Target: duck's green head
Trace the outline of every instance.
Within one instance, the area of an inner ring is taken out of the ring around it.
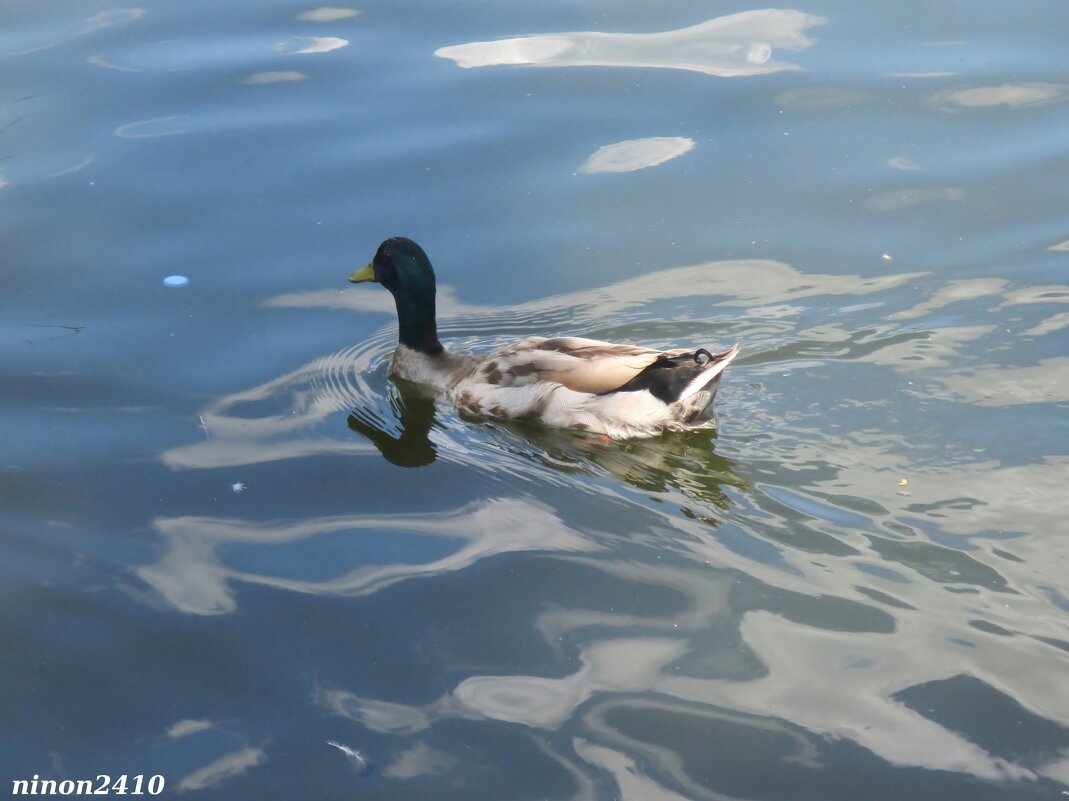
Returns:
[[[351,283],[377,282],[389,290],[394,297],[398,315],[400,343],[408,347],[433,355],[443,352],[437,337],[435,315],[435,276],[428,257],[421,247],[412,240],[402,237],[394,237],[384,241],[379,247],[371,263],[353,272],[348,279]]]

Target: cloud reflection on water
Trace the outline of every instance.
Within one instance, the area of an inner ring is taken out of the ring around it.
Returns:
[[[961,674],[963,643],[953,635],[980,602],[973,596],[948,594],[928,582],[910,585],[923,607],[908,613],[896,607],[896,626],[890,631],[836,630],[796,619],[792,610],[804,597],[819,598],[824,589],[838,595],[845,589],[839,577],[811,566],[793,582],[799,595],[782,598],[780,611],[739,608],[737,584],[750,582],[727,573],[575,557],[596,568],[627,576],[637,583],[663,583],[688,597],[685,614],[666,617],[622,615],[609,610],[551,609],[539,617],[538,628],[548,644],[577,643],[579,668],[559,678],[517,674],[468,676],[442,697],[422,707],[383,702],[340,689],[322,689],[317,697],[328,709],[379,732],[404,735],[432,729],[440,719],[487,719],[550,731],[582,720],[584,736],[603,745],[621,740],[620,728],[602,723],[611,708],[636,708],[670,699],[680,703],[675,712],[685,716],[734,717],[736,724],[755,729],[776,728],[796,743],[797,752],[816,770],[822,762],[820,751],[839,741],[849,742],[894,765],[960,773],[996,781],[1034,780],[1048,763],[1057,771],[1057,755],[1036,752],[1024,765],[989,750],[897,699],[903,691]],[[1056,697],[1064,663],[1063,652],[1035,640],[1010,640],[973,633],[983,646],[970,650],[970,670],[992,688],[1014,687],[1014,699],[1037,714],[1067,724],[1069,707]],[[761,668],[744,676],[703,675],[709,652],[725,649],[722,623],[737,625],[741,639]],[[756,569],[756,579],[782,584],[787,577]],[[652,634],[642,637],[620,636],[639,627]],[[820,739],[810,741],[790,731],[795,727]],[[641,743],[630,741],[629,753],[648,751]],[[1020,672],[1022,658],[1029,666],[1026,676]],[[670,755],[661,736],[658,749]],[[872,600],[858,593],[859,605]],[[678,764],[669,774],[680,779]],[[1029,603],[1009,596],[1005,601]]]
[[[1069,638],[1051,608],[1069,556],[1058,543],[1034,536],[1069,515],[1061,488],[1068,463],[1054,452],[1032,464],[1008,465],[965,448],[943,452],[928,446],[916,421],[895,422],[903,398],[928,403],[984,402],[980,390],[1032,368],[991,363],[986,338],[1001,337],[1000,311],[1065,303],[1069,286],[1015,286],[1009,278],[974,278],[943,283],[923,271],[870,276],[806,273],[782,262],[754,259],[690,265],[504,309],[465,304],[443,286],[439,306],[443,333],[471,343],[541,324],[627,331],[631,319],[658,323],[658,303],[677,311],[697,297],[696,314],[672,325],[746,339],[751,346],[739,370],[774,394],[747,392],[742,381],[728,387],[728,435],[711,448],[694,439],[585,452],[548,438],[483,427],[475,437],[426,424],[438,459],[463,448],[466,468],[486,472],[514,471],[544,489],[559,481],[589,490],[591,507],[624,509],[621,540],[573,523],[567,512],[505,497],[450,512],[442,529],[430,515],[352,516],[285,524],[207,518],[157,520],[166,553],[139,574],[179,610],[218,615],[238,608],[233,585],[244,581],[296,592],[361,596],[413,579],[465,569],[496,553],[538,550],[559,565],[582,566],[634,591],[652,587],[684,600],[669,612],[565,604],[550,586],[529,626],[549,649],[569,658],[567,670],[541,675],[521,670],[470,670],[449,679],[448,689],[424,704],[369,697],[346,685],[317,687],[316,699],[329,710],[382,735],[432,737],[442,720],[491,721],[546,732],[567,731],[572,747],[547,746],[567,771],[602,767],[629,793],[687,792],[696,797],[717,797],[686,753],[686,738],[661,737],[655,746],[608,720],[629,710],[675,716],[681,724],[753,732],[786,744],[818,775],[825,753],[848,742],[885,763],[1009,783],[1062,775],[1065,759],[1052,749],[1024,758],[1010,754],[901,701],[904,693],[967,673],[1044,720],[1069,727],[1069,704],[1060,693]],[[389,430],[391,410],[370,400],[387,392],[382,355],[393,345],[391,326],[362,345],[213,404],[206,416],[213,439],[165,452],[172,468],[215,467],[243,442],[259,460],[273,458],[260,444],[308,446],[313,425],[364,402]],[[268,550],[333,532],[382,529],[457,539],[454,554],[413,565],[356,565],[318,582],[242,570],[232,560],[234,542]],[[386,293],[330,291],[279,295],[270,308],[337,308],[390,315]],[[806,387],[835,375],[830,369],[848,370],[859,388],[831,404]],[[867,398],[862,386],[872,370],[901,374],[901,397]],[[819,324],[807,323],[807,309],[818,303],[841,309]],[[629,768],[639,757],[654,770],[628,784]],[[1038,362],[1060,382],[1064,359]],[[399,760],[397,776],[419,775],[419,768]],[[493,621],[474,608],[471,627]],[[701,310],[729,310],[713,324]],[[463,764],[466,757],[443,746],[444,755]],[[694,445],[694,465],[684,463],[686,445]],[[475,452],[496,442],[507,450]]]
[[[308,79],[308,74],[297,71],[290,70],[286,71],[269,71],[254,73],[242,79],[240,83],[251,85],[259,85],[283,82],[298,82]]]
[[[622,753],[580,738],[575,738],[572,743],[576,753],[585,761],[611,774],[616,782],[620,801],[687,801],[686,797],[657,784],[640,770],[633,759]]]
[[[172,115],[127,123],[116,128],[112,134],[117,137],[129,139],[152,138],[172,136],[188,133],[189,129],[174,121],[184,119],[187,115],[181,114],[179,115]]]
[[[929,105],[944,111],[984,108],[1003,106],[1013,109],[1043,105],[1063,100],[1069,93],[1069,85],[1057,83],[1007,83],[1002,85],[945,89],[935,92],[926,99]]]
[[[434,55],[455,61],[462,68],[498,65],[646,67],[684,70],[722,77],[734,77],[800,69],[797,65],[772,60],[775,49],[802,51],[814,43],[803,34],[808,28],[825,23],[825,19],[796,10],[762,9],[723,16],[686,28],[659,33],[632,34],[592,32],[573,32],[526,36],[489,42],[476,42],[439,48]]]
[[[938,380],[948,392],[948,397],[982,406],[1001,407],[1045,403],[1069,403],[1069,357],[1052,357],[1028,366],[995,366],[964,368],[950,373]]]
[[[655,166],[680,156],[694,148],[694,141],[686,137],[652,137],[642,139],[628,140],[604,146],[589,157],[579,169],[580,173],[588,174],[597,173],[615,173],[628,172]]]
[[[888,164],[891,168],[902,170],[914,170],[918,169],[917,165],[907,157],[901,156],[897,156],[889,159]]]
[[[918,206],[940,202],[961,200],[964,196],[964,190],[957,187],[928,187],[924,188],[906,188],[876,193],[865,199],[864,204],[867,209],[878,212],[892,212]]]
[[[262,749],[246,747],[224,755],[207,765],[186,775],[178,784],[179,791],[193,791],[211,788],[233,778],[266,761],[266,754]]]
[[[146,10],[142,8],[130,8],[126,9],[112,9],[95,14],[82,20],[80,29],[72,31],[67,35],[42,43],[31,44],[19,41],[18,29],[6,32],[5,38],[8,44],[14,48],[11,52],[0,51],[0,58],[17,57],[46,50],[76,38],[117,25],[138,20],[146,14]]]
[[[337,37],[293,36],[285,40],[277,43],[274,48],[276,52],[283,55],[296,55],[325,53],[343,48],[349,45],[348,40]]]
[[[291,591],[333,595],[359,596],[374,593],[398,582],[460,570],[488,556],[515,551],[537,551],[580,552],[599,548],[567,527],[554,514],[531,502],[519,499],[494,499],[463,509],[431,514],[354,515],[346,517],[322,518],[289,523],[257,523],[245,520],[202,517],[157,518],[152,525],[164,537],[165,551],[158,562],[137,568],[137,575],[177,609],[190,614],[209,615],[231,613],[237,608],[230,585],[235,581],[266,585]],[[225,565],[218,552],[223,547],[244,543],[261,547],[286,546],[324,534],[347,532],[356,538],[364,531],[390,531],[399,539],[407,533],[455,540],[457,549],[445,557],[424,564],[360,564],[323,582],[247,572]]]
[[[314,22],[327,22],[338,21],[344,19],[349,19],[357,17],[361,12],[355,9],[340,7],[321,7],[298,14],[297,19],[301,21]]]
[[[457,763],[456,759],[441,751],[432,748],[423,743],[416,743],[412,747],[402,750],[391,764],[387,765],[383,772],[384,776],[388,778],[404,780],[420,776],[436,776],[448,773]]]

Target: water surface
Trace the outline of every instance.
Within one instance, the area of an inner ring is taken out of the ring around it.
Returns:
[[[332,7],[279,3],[11,4],[0,37],[0,197],[6,252],[0,322],[0,588],[0,780],[163,774],[168,792],[207,798],[812,799],[1045,799],[1069,792],[1069,559],[1065,521],[1069,514],[1069,202],[1067,13],[1060,3],[862,6],[827,0],[794,9],[626,2],[582,6],[408,2]],[[717,397],[718,429],[608,445],[566,432],[473,420],[386,375],[396,335],[388,293],[344,282],[387,235],[419,240],[438,268],[440,330],[449,347],[483,352],[524,336],[570,334],[664,346],[743,346]]]

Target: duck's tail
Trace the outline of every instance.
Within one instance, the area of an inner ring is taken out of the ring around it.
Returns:
[[[719,381],[720,376],[723,371],[739,353],[739,347],[737,343],[728,350],[714,355],[704,348],[694,351],[693,358],[698,371],[688,382],[676,400],[684,401],[701,391],[708,391],[711,387],[715,392],[715,386]]]
[[[693,357],[695,364],[685,386],[671,405],[676,408],[676,413],[680,422],[690,422],[704,415],[713,403],[724,369],[735,359],[739,352],[739,347],[737,343],[728,350],[714,354],[705,349],[700,349],[694,352]]]
[[[646,390],[656,398],[671,408],[673,416],[678,422],[688,422],[701,414],[712,402],[722,372],[738,353],[737,343],[729,350],[715,354],[703,348],[690,352],[675,352],[662,354],[631,380],[609,394]]]

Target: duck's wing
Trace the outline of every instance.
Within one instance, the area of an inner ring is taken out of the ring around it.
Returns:
[[[660,359],[687,353],[685,349],[660,351],[633,345],[612,343],[576,337],[562,337],[550,338],[532,337],[501,349],[487,356],[473,377],[478,381],[494,386],[522,386],[540,381],[555,382],[577,392],[599,395],[619,389],[635,379],[645,370]]]

